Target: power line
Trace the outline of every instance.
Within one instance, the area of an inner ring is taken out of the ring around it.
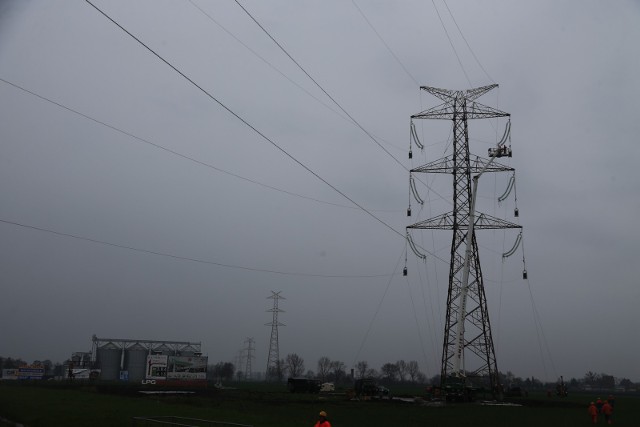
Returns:
[[[355,366],[361,352],[367,340],[372,328],[374,322],[380,310],[386,296],[390,288],[392,282],[392,278],[396,273],[401,262],[403,256],[406,252],[406,247],[401,253],[396,264],[394,268],[393,273],[390,277],[385,288],[384,292],[370,321],[368,327],[360,344],[360,346],[355,356],[353,361],[352,366]]]
[[[361,210],[394,233],[404,239],[406,238],[404,234],[398,231],[358,203],[307,166],[285,150],[252,125],[246,120],[236,113],[206,90],[199,85],[185,74],[156,52],[95,5],[89,0],[84,0],[90,5],[109,20],[146,49],[180,75],[190,83],[232,115],[277,149],[329,187],[359,208]],[[446,263],[443,259],[423,248],[421,248],[439,260]]]
[[[351,209],[359,209],[356,207],[325,201],[286,190],[256,181],[223,169],[173,150],[123,130],[115,126],[95,118],[65,105],[4,79],[0,77],[0,81],[35,97],[87,119],[148,145],[197,164],[212,169],[216,171],[251,183],[266,188],[286,194],[297,197],[337,207]],[[386,210],[370,209],[371,211],[384,212],[396,212],[396,211]]]
[[[281,50],[329,99],[346,115],[352,120],[355,125],[359,128],[377,145],[398,164],[406,171],[409,172],[409,169],[376,140],[371,134],[328,93],[289,53],[260,23],[238,0],[234,0],[235,2]],[[446,198],[434,190],[431,190],[437,195],[444,200],[448,200]],[[424,183],[423,184],[428,187],[428,184]]]
[[[351,120],[314,95],[283,72],[254,50],[241,40],[229,30],[221,24],[208,13],[194,2],[193,0],[188,0],[191,4],[210,20],[241,45],[272,69],[316,101],[350,124],[355,125]],[[377,139],[398,150],[403,150],[390,142],[385,140],[379,136],[374,135]]]
[[[413,76],[395,53],[369,20],[361,9],[356,3],[355,0],[352,0],[352,3],[379,39],[405,72],[409,77],[416,85],[420,86],[419,82]],[[423,182],[423,181],[416,177],[416,180],[421,183],[439,197],[447,202],[449,202],[444,197],[430,187],[428,183]],[[427,146],[432,146],[436,144],[430,144]]]
[[[255,56],[279,74],[315,100],[339,116],[348,121],[349,120],[337,111],[314,95],[272,64],[266,59],[255,51],[226,28],[192,0],[188,0],[191,5],[192,5],[211,21]]]
[[[475,54],[459,26],[455,18],[448,5],[446,0],[442,0],[446,7],[455,25],[468,48],[474,58],[482,70],[492,83],[496,82],[493,80]]]
[[[361,9],[356,3],[355,0],[352,0],[352,3],[376,35],[384,45],[390,53],[409,77],[417,86],[420,86],[419,82],[415,79],[402,62],[382,37]]]
[[[459,56],[451,38],[448,32],[436,5],[434,0],[431,1],[436,12],[438,18],[444,31],[452,49],[465,76],[470,86],[473,86],[469,78],[462,62]]]
[[[156,52],[134,35],[123,27],[89,0],[84,0],[109,20],[131,37],[155,56],[179,74],[229,113],[235,117],[278,150],[331,188],[391,231],[404,238],[404,234],[396,230],[391,226],[376,216],[318,174],[277,144],[239,115],[236,113],[189,77]]]
[[[388,277],[390,275],[328,275],[320,274],[298,273],[252,267],[223,263],[202,259],[183,256],[129,246],[73,234],[61,232],[45,228],[3,219],[0,219],[0,223],[6,224],[51,234],[62,237],[69,238],[122,249],[153,255],[203,264],[213,265],[221,267],[265,273],[293,276],[325,278],[365,278]]]

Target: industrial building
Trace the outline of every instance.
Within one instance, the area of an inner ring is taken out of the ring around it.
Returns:
[[[88,378],[92,371],[94,375],[99,375],[100,380],[139,382],[147,380],[157,381],[188,380],[206,380],[207,357],[201,355],[201,342],[164,341],[111,338],[100,338],[93,334],[92,341],[92,349],[90,353],[74,353],[64,375],[68,378],[70,373],[79,378]]]

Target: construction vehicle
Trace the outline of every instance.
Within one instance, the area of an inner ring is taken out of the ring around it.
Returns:
[[[363,400],[374,399],[391,399],[391,395],[389,389],[385,387],[381,386],[377,384],[375,379],[371,378],[363,378],[355,380],[354,387],[355,397]]]
[[[320,380],[315,379],[311,379],[300,377],[290,378],[289,377],[287,387],[291,393],[320,393],[321,384]]]

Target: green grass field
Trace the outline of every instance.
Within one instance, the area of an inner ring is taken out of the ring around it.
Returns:
[[[446,426],[524,426],[591,426],[586,410],[587,404],[598,396],[586,394],[572,394],[567,399],[549,398],[543,395],[531,395],[525,400],[514,400],[523,407],[482,406],[477,404],[454,404],[438,407],[392,401],[349,401],[342,395],[333,396],[290,394],[283,391],[285,387],[262,384],[245,384],[235,390],[220,390],[210,389],[203,393],[191,396],[144,396],[131,387],[119,386],[7,383],[0,383],[0,417],[21,423],[28,427],[55,426],[73,427],[132,426],[132,417],[140,416],[169,415],[253,425],[257,427],[312,427],[320,410],[326,410],[334,427]],[[615,425],[640,426],[640,397],[617,396],[616,404]],[[407,388],[403,393],[419,395],[422,389]]]

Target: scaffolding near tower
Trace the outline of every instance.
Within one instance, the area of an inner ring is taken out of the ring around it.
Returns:
[[[265,374],[265,378],[267,381],[274,380],[280,380],[282,376],[282,368],[279,356],[278,327],[281,326],[287,326],[278,321],[278,313],[285,311],[278,308],[278,301],[285,298],[279,294],[282,292],[277,292],[271,291],[272,295],[266,298],[269,299],[273,299],[273,308],[266,312],[272,312],[272,322],[264,324],[267,326],[271,326],[271,333],[267,366]]]
[[[469,146],[468,120],[509,117],[508,113],[477,103],[476,99],[498,86],[497,84],[461,91],[456,91],[424,86],[420,88],[440,99],[445,103],[411,116],[412,124],[411,138],[417,140],[413,125],[413,119],[436,119],[453,120],[453,153],[449,156],[410,170],[410,182],[413,182],[412,173],[441,173],[453,175],[453,211],[407,226],[407,234],[411,247],[415,247],[410,238],[409,229],[452,230],[451,250],[447,304],[441,366],[441,387],[467,387],[471,385],[487,387],[494,392],[499,392],[500,388],[497,365],[488,312],[475,230],[521,228],[521,226],[483,213],[475,214],[475,195],[479,176],[486,172],[514,172],[513,168],[493,162],[498,157],[511,156],[511,147],[504,144],[510,138],[510,121],[506,126],[504,135],[496,148],[489,150],[490,159],[470,155]],[[411,215],[410,206],[406,215]]]

